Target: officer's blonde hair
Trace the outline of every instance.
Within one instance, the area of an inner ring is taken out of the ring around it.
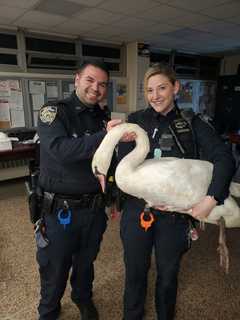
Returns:
[[[168,64],[164,63],[154,63],[146,72],[144,78],[144,94],[146,102],[148,102],[147,95],[147,90],[148,82],[149,78],[150,78],[155,75],[159,75],[158,74],[166,76],[173,85],[174,85],[177,79],[176,78],[176,74],[175,72]]]

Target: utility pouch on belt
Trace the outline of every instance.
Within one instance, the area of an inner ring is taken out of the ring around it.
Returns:
[[[96,194],[93,198],[92,200],[92,204],[91,208],[94,210],[95,209],[104,208],[106,206],[106,202],[104,198],[104,196],[101,192],[100,194]]]
[[[42,212],[41,210],[42,216],[43,216],[51,214],[53,205],[54,198],[55,194],[54,193],[44,192],[43,195],[42,208]]]
[[[30,220],[33,224],[37,222],[36,221],[40,219],[41,215],[43,197],[43,193],[41,188],[38,185],[38,171],[34,171],[36,172],[31,173],[29,181],[26,181],[25,184],[28,200],[29,208]]]
[[[48,246],[49,242],[49,241],[45,233],[45,229],[44,218],[43,220],[42,218],[37,221],[36,221],[34,229],[35,229],[34,231],[36,243],[39,248],[44,248]]]

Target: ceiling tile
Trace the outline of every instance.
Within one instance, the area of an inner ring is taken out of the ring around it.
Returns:
[[[124,16],[120,14],[112,13],[108,11],[102,9],[94,8],[86,8],[80,13],[75,14],[74,16],[75,18],[79,18],[85,21],[92,21],[103,24],[108,24],[116,21],[119,20],[124,17]]]
[[[104,1],[102,0],[67,0],[67,1],[80,4],[88,6],[96,6],[100,3]]]
[[[232,1],[230,0],[211,0],[203,1],[205,0],[200,1],[184,0],[168,0],[168,4],[175,7],[183,8],[190,11],[194,11],[194,12],[198,11],[215,6],[224,3]]]
[[[201,11],[201,12],[211,17],[220,18],[229,18],[238,16],[239,18],[240,12],[240,3],[234,2],[216,6]]]
[[[8,0],[0,0],[0,4],[2,8],[2,5],[5,5],[10,7],[23,8],[27,8],[25,9],[31,8],[38,2],[40,1],[38,0],[10,0],[12,1]]]
[[[151,0],[120,0],[122,1],[116,0],[107,0],[100,4],[99,7],[100,8],[108,10],[112,12],[117,12],[122,13],[126,15],[134,15],[156,6],[157,6],[156,2],[155,2]]]
[[[156,6],[150,9],[145,10],[145,11],[138,14],[136,15],[145,19],[155,20],[161,22],[165,21],[169,21],[169,19],[172,19],[180,15],[185,15],[185,11],[181,9],[177,8],[175,8],[165,5],[158,5],[160,6]]]
[[[159,42],[169,45],[170,44],[174,45],[173,46],[173,48],[175,44],[178,45],[182,45],[180,44],[186,43],[186,40],[181,38],[177,39],[170,37],[166,35],[160,35],[154,34],[156,35],[152,35],[150,39],[156,43]]]
[[[2,28],[21,27],[26,28],[30,31],[49,32],[61,35],[74,37],[79,36],[85,39],[93,39],[101,41],[119,42],[128,42],[139,41],[157,45],[162,48],[194,51],[204,53],[223,50],[227,50],[239,48],[240,21],[239,17],[240,11],[240,0],[203,0],[199,1],[185,0],[90,0],[44,0],[45,5],[50,5],[53,14],[45,13],[35,10],[36,6],[42,1],[39,0],[0,0],[1,9],[0,14]],[[73,12],[73,18],[68,20],[65,16],[68,9],[70,16]],[[62,8],[61,15],[55,13]],[[62,6],[65,1],[66,9]],[[83,10],[78,12],[77,8],[83,9]]]
[[[24,14],[26,11],[26,9],[20,8],[16,8],[5,6],[1,6],[0,12],[0,16],[2,19],[2,17],[9,20],[9,21],[13,21]],[[1,23],[3,22],[1,21],[0,21]]]
[[[203,24],[208,23],[213,21],[213,19],[204,15],[194,13],[190,13],[189,11],[189,13],[175,17],[174,19],[170,19],[169,18],[168,23],[174,25],[181,27],[187,27],[196,26],[199,24]]]
[[[120,30],[117,28],[115,28],[107,26],[101,25],[103,26],[100,26],[96,27],[88,32],[92,37],[93,35],[100,36],[107,36],[107,37],[111,36],[115,36],[119,34],[120,34]]]
[[[238,16],[224,19],[224,20],[229,22],[232,23],[236,24],[240,24],[240,19],[239,14]]]
[[[119,33],[120,38],[121,37],[125,37],[128,38],[130,37],[132,38],[136,37],[134,38],[138,40],[141,39],[147,39],[147,38],[152,36],[153,34],[152,32],[148,31],[145,30],[140,32],[136,29],[137,30],[133,30],[130,32],[123,32]]]
[[[151,30],[154,24],[156,24],[156,22],[146,21],[146,20],[131,17],[125,18],[113,23],[112,26],[118,28],[120,34],[123,30],[130,31],[133,29],[139,29]]]
[[[36,23],[32,21],[19,21],[21,22],[16,22],[12,23],[17,27],[20,27],[25,29],[32,30],[32,29],[37,30],[40,32],[42,30],[49,30],[50,26],[48,25],[41,25],[40,23]]]
[[[90,30],[99,29],[103,27],[97,23],[93,23],[79,20],[73,19],[71,19],[54,27],[55,32],[59,32],[67,34],[68,33],[72,35],[80,35],[78,36],[84,35],[84,33],[89,31]]]
[[[198,37],[204,37],[208,35],[208,33],[204,31],[197,30],[189,28],[183,28],[172,32],[165,33],[165,35],[172,38],[181,39],[198,39]]]
[[[12,23],[13,25],[12,19],[7,18],[5,17],[1,17],[1,19],[0,30],[1,28],[5,29],[9,29],[10,24],[11,26],[12,27],[13,27]]]
[[[177,26],[170,25],[168,24],[159,23],[155,24],[153,28],[153,32],[158,34],[162,34],[175,31],[179,29],[179,27]]]
[[[42,0],[34,7],[35,11],[38,11],[50,14],[60,15],[66,17],[70,17],[77,12],[82,12],[80,11],[87,7],[85,5],[79,4],[71,2],[71,3],[65,0],[50,0],[52,1],[46,0]]]
[[[42,26],[53,26],[55,25],[63,22],[66,21],[66,17],[65,19],[64,17],[51,14],[49,14],[31,10],[24,14],[22,17],[15,21],[15,25],[20,25],[24,24],[26,25],[29,23],[39,24]]]
[[[220,35],[218,36],[226,35],[230,36],[233,35],[233,36],[237,33],[239,38],[240,30],[240,26],[230,23],[222,21],[216,21],[214,22],[201,25],[199,23],[198,28],[200,30],[201,30],[214,33]]]

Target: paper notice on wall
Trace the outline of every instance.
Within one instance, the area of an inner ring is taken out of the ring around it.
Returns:
[[[11,120],[11,127],[23,127],[25,126],[24,111],[19,109],[12,109],[10,110]]]
[[[23,108],[23,98],[21,90],[16,89],[12,89],[11,92],[11,96],[9,97],[9,101],[10,107],[11,109],[15,109],[17,108],[22,110]]]
[[[6,122],[10,121],[10,110],[9,103],[6,101],[0,100],[0,121],[2,122]]]
[[[146,103],[144,95],[144,82],[142,80],[138,80],[137,89],[137,110],[141,109],[146,108]]]
[[[32,94],[45,94],[45,81],[35,81],[31,80],[30,82],[29,80],[29,92]]]
[[[62,88],[63,94],[63,98],[65,98],[69,97],[74,90],[75,89],[74,84],[74,83],[67,81],[62,81]]]
[[[9,80],[8,79],[9,83],[10,90],[20,90],[20,87],[19,80]]]
[[[46,86],[47,98],[50,99],[54,98],[58,98],[58,87],[55,81],[53,82],[47,82]]]
[[[34,114],[33,112],[34,120],[33,118],[34,122],[34,126],[37,126],[38,121],[38,117],[39,113],[38,111],[34,111]]]
[[[63,92],[63,97],[64,99],[68,98],[71,94],[70,92]]]
[[[10,95],[10,90],[9,81],[7,80],[1,80],[0,83],[0,98],[3,97],[9,97]]]
[[[43,106],[45,102],[44,95],[42,94],[32,94],[32,100],[33,110],[38,110]]]
[[[75,90],[75,85],[72,83],[70,83],[69,86],[69,91],[72,92]]]

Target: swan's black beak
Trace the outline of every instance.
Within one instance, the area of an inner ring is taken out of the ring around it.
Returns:
[[[106,179],[105,175],[101,174],[100,174],[98,175],[97,176],[97,177],[101,186],[103,194],[104,192],[105,194],[106,183]]]
[[[95,175],[98,179],[102,189],[102,192],[105,193],[106,185],[106,176],[98,171],[97,167],[95,167],[95,173],[94,173]]]

